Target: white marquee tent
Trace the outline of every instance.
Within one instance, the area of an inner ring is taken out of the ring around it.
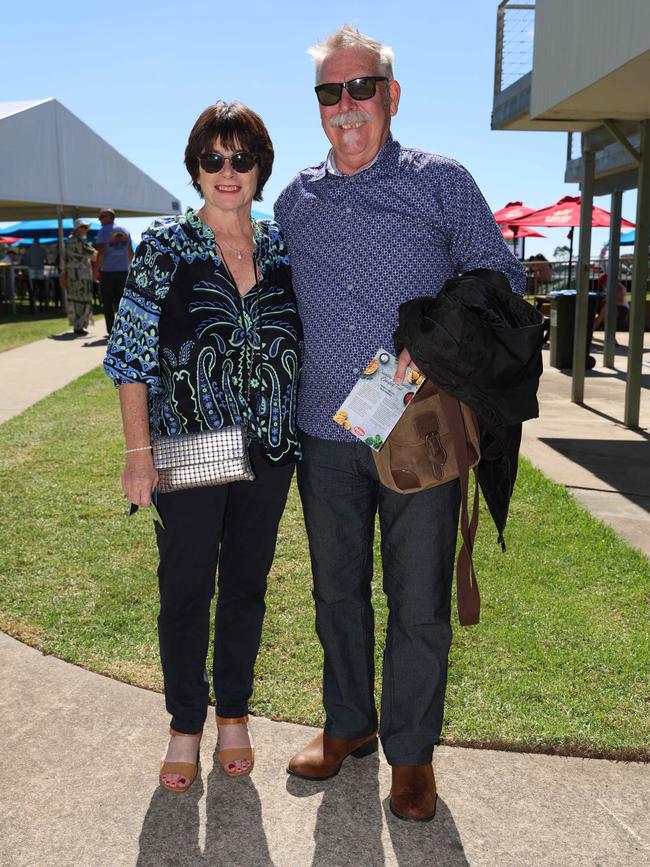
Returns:
[[[177,214],[181,209],[179,200],[131,163],[71,112],[54,98],[41,100],[13,102],[0,102],[0,220],[21,220],[86,216],[96,217],[100,208],[110,206],[122,217]]]

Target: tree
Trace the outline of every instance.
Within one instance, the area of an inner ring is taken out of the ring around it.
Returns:
[[[553,256],[555,260],[563,260],[568,259],[570,254],[570,250],[569,246],[563,245],[555,248]]]

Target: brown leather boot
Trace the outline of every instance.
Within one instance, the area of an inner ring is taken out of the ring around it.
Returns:
[[[360,759],[377,751],[378,747],[378,741],[376,733],[357,739],[343,739],[332,737],[322,732],[308,744],[304,750],[291,758],[287,768],[288,773],[307,780],[320,781],[336,776],[340,771],[343,761],[350,755]]]
[[[398,818],[406,821],[421,822],[430,821],[435,815],[437,796],[433,769],[431,763],[426,765],[408,766],[392,765],[392,784],[389,804],[391,812]]]

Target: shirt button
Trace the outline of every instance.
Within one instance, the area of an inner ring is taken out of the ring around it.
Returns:
[[[354,367],[352,371],[355,375],[359,373],[359,369],[358,367]]]
[[[345,212],[348,214],[352,213],[352,208],[349,206],[348,205],[345,209]]]
[[[352,291],[354,287],[352,283],[348,283],[346,287],[348,291]]]
[[[350,324],[348,327],[348,328],[350,331],[354,331],[355,330],[355,326],[354,324]]]

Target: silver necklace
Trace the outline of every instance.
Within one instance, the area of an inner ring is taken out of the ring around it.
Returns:
[[[246,252],[246,246],[241,250],[230,244],[224,239],[220,239],[222,240],[216,242],[220,245],[222,243],[226,245],[230,249],[234,251],[238,260],[242,260],[244,252]]]

